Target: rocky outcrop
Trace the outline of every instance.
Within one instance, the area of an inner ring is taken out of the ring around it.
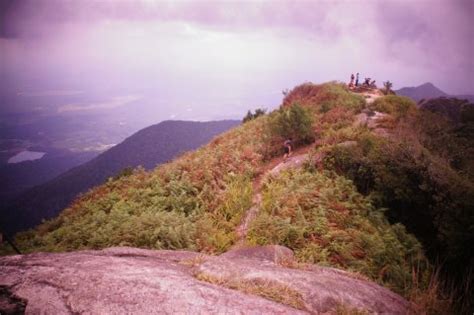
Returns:
[[[26,313],[65,314],[77,313],[100,314],[125,313],[142,314],[276,314],[331,313],[341,305],[350,309],[362,309],[374,313],[402,314],[407,312],[408,303],[404,299],[388,290],[354,275],[331,268],[313,267],[308,270],[294,263],[292,252],[288,249],[280,246],[259,247],[235,249],[220,256],[210,256],[184,251],[157,251],[132,248],[114,248],[98,251],[84,251],[56,254],[48,253],[0,257],[0,313],[7,313],[8,309],[24,309]]]
[[[292,156],[288,158],[289,159],[277,165],[272,169],[269,172],[270,175],[277,175],[283,171],[285,170],[297,168],[301,167],[307,159],[308,155],[306,154],[299,154],[301,155]]]

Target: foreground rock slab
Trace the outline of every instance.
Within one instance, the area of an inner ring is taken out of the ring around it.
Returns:
[[[236,249],[234,253],[228,252],[218,257],[213,258],[199,265],[198,270],[202,278],[233,287],[239,287],[257,286],[276,296],[277,300],[285,301],[286,294],[297,300],[290,304],[298,307],[313,314],[333,314],[335,310],[342,308],[349,312],[362,311],[378,314],[408,314],[409,303],[403,298],[387,289],[354,274],[333,268],[321,267],[313,265],[307,266],[298,266],[293,259],[289,249],[281,246],[266,246],[246,250]],[[281,261],[283,266],[277,264]],[[282,296],[276,292],[282,292]]]
[[[355,278],[351,274],[328,268],[316,268],[312,270],[302,270],[281,266],[281,260],[288,264],[293,263],[291,250],[276,246],[268,246],[232,251],[220,256],[208,256],[186,251],[158,251],[119,247],[96,251],[83,251],[67,253],[42,253],[4,257],[0,258],[0,313],[23,311],[28,314],[70,314],[74,313],[99,314],[120,314],[124,313],[143,314],[283,314],[332,313],[336,305],[343,303],[351,308],[364,309],[373,313],[406,313],[408,303],[401,297],[373,283]]]

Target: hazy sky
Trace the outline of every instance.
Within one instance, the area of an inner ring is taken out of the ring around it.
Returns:
[[[347,81],[351,73],[360,72],[362,77],[371,76],[380,84],[387,79],[394,82],[395,88],[418,85],[430,81],[448,93],[474,93],[474,1],[438,0],[374,1],[201,1],[104,0],[100,1],[48,0],[0,0],[0,92],[18,97],[64,96],[96,93],[109,96],[110,100],[67,102],[58,106],[57,111],[76,111],[119,107],[148,97],[148,107],[170,106],[163,120],[171,117],[203,119],[227,114],[238,115],[248,108],[277,106],[281,98],[281,91],[306,81],[319,82],[334,80]],[[3,106],[13,98],[3,98]]]

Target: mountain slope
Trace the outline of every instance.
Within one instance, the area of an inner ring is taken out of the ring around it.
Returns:
[[[17,238],[21,250],[67,251],[83,248],[103,248],[117,245],[161,249],[191,249],[214,253],[225,252],[239,241],[235,232],[248,209],[252,208],[255,182],[262,173],[262,217],[250,224],[248,237],[243,241],[263,245],[272,243],[291,247],[300,262],[314,263],[321,261],[331,266],[358,271],[376,281],[402,293],[408,290],[405,282],[412,277],[412,264],[421,263],[424,256],[417,241],[400,226],[391,226],[373,200],[359,193],[351,182],[332,170],[319,174],[318,169],[310,166],[294,172],[289,170],[270,176],[267,169],[274,160],[280,163],[282,137],[290,133],[296,145],[307,146],[311,157],[320,147],[311,142],[311,134],[317,131],[319,139],[328,145],[344,140],[333,136],[345,128],[351,128],[353,115],[365,106],[364,98],[349,92],[344,86],[336,84],[298,86],[290,95],[294,100],[311,94],[311,101],[302,105],[287,104],[278,110],[248,122],[216,138],[206,146],[182,156],[149,172],[139,171],[97,187],[77,199],[57,217],[39,226],[36,230],[21,234]],[[387,261],[384,257],[392,257],[391,267],[386,267]],[[386,277],[383,268],[391,275]],[[309,90],[307,95],[300,90]],[[274,223],[265,226],[265,221]]]
[[[228,120],[229,121],[203,122],[179,121],[165,121],[141,130],[92,160],[69,171],[42,185],[32,188],[15,199],[2,215],[6,223],[4,227],[8,233],[31,227],[41,222],[41,220],[53,217],[79,194],[103,182],[108,178],[115,175],[121,170],[128,167],[136,167],[140,165],[147,169],[151,169],[157,165],[168,161],[181,153],[198,147],[206,143],[213,137],[236,125],[241,122]]]
[[[306,83],[288,93],[279,109],[250,121],[219,136],[207,145],[148,172],[141,170],[96,187],[76,200],[56,218],[16,237],[20,249],[27,251],[69,251],[86,248],[99,249],[118,245],[157,249],[188,249],[211,253],[223,253],[236,246],[277,244],[293,249],[298,263],[319,264],[357,272],[407,297],[427,290],[432,266],[426,259],[425,251],[434,262],[442,256],[455,275],[461,276],[472,263],[469,247],[472,242],[474,187],[472,181],[463,171],[465,156],[458,156],[461,163],[453,165],[453,153],[466,148],[466,142],[455,140],[458,135],[439,130],[435,114],[418,109],[413,101],[408,98],[395,95],[382,96],[367,104],[363,96],[352,93],[345,86],[333,83],[318,85]],[[281,143],[290,136],[296,148],[294,158],[302,162],[296,167],[272,173],[275,166],[281,169],[283,151]],[[299,160],[298,147],[307,151],[307,159]],[[236,233],[247,220],[251,220],[245,233]]]

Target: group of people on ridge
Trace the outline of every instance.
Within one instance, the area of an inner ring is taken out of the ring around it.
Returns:
[[[359,73],[357,73],[355,77],[354,74],[351,74],[349,86],[350,90],[360,86],[370,88],[376,88],[376,80],[371,80],[369,76],[365,78],[363,83],[359,85]],[[284,152],[284,153],[283,159],[285,163],[290,156],[291,156],[293,149],[293,141],[291,137],[290,137],[285,140],[283,144]]]
[[[352,73],[350,79],[349,88],[359,87],[359,73],[357,73],[355,77]],[[376,81],[371,79],[370,77],[366,77],[361,85],[362,86],[374,88],[376,88]],[[355,83],[354,81],[355,79]]]

